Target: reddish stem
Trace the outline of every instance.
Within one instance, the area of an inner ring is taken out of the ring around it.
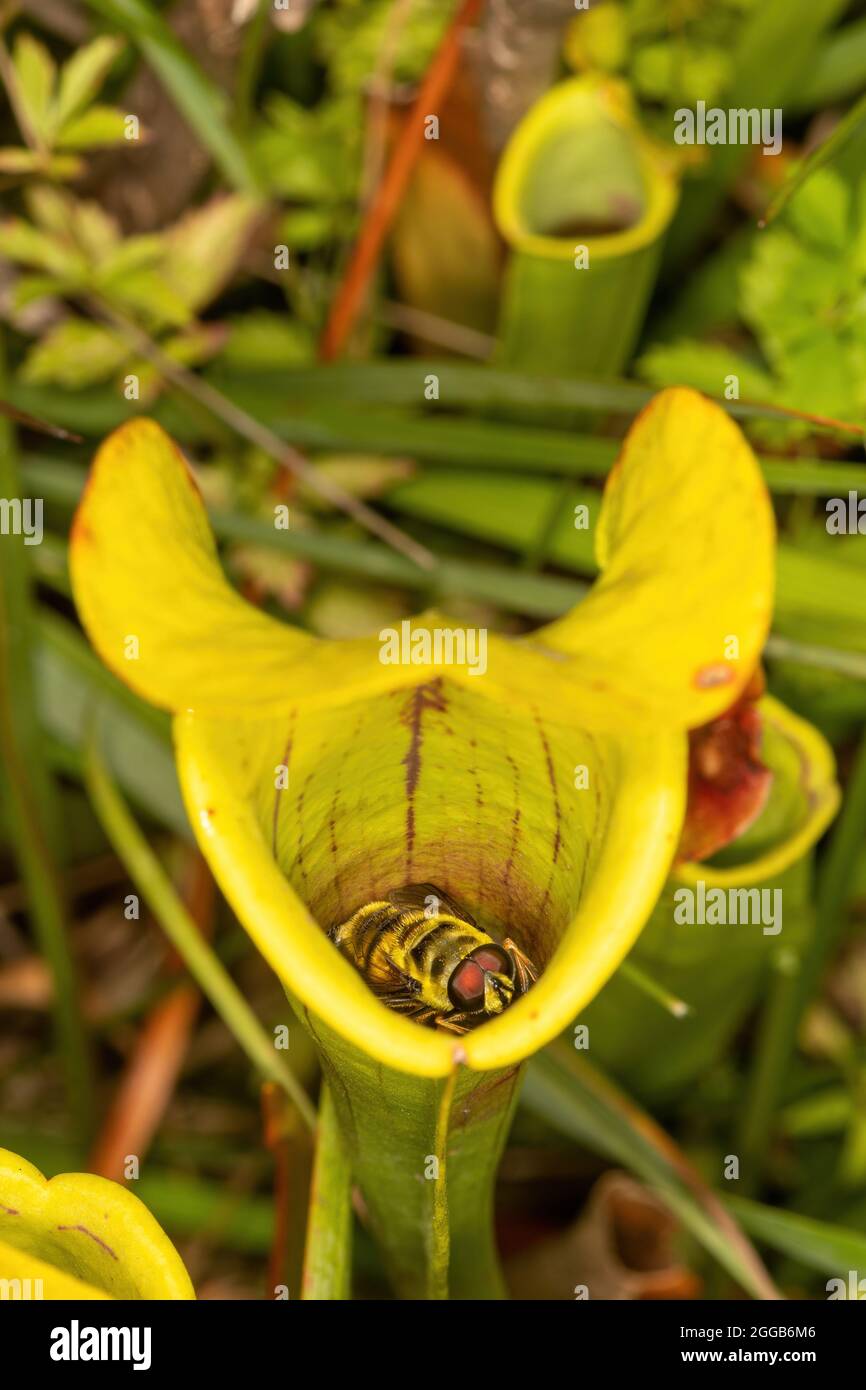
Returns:
[[[342,353],[358,317],[368,285],[379,258],[383,244],[398,211],[424,142],[426,117],[435,112],[449,90],[459,62],[463,29],[475,22],[485,0],[464,0],[449,28],[425,76],[412,109],[400,134],[384,176],[372,201],[340,287],[330,309],[329,317],[319,345],[319,357],[324,362],[333,361]]]

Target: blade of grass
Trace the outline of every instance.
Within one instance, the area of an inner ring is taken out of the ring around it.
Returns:
[[[49,735],[51,755],[59,758],[63,770],[81,775],[82,751],[88,718],[97,704],[100,708],[105,754],[114,777],[138,809],[188,840],[191,834],[181,798],[171,750],[169,719],[137,698],[108,672],[72,625],[48,612],[40,614],[36,652],[37,707],[43,736]]]
[[[821,974],[842,940],[847,926],[846,905],[854,890],[858,865],[866,838],[866,733],[863,733],[846,784],[842,807],[818,871],[816,889],[817,931],[813,934],[810,951],[804,963],[804,988],[808,999],[817,987]]]
[[[769,1143],[779,1120],[779,1102],[784,1082],[796,1048],[796,1033],[804,999],[801,976],[804,955],[815,935],[815,916],[812,903],[811,878],[811,861],[804,861],[796,870],[802,877],[802,889],[789,894],[795,904],[794,913],[802,922],[802,933],[793,922],[796,937],[807,944],[796,951],[787,946],[777,949],[771,961],[772,974],[758,1022],[756,1039],[742,1102],[738,1110],[736,1151],[740,1158],[739,1188],[744,1196],[750,1196],[760,1188]]]
[[[426,379],[434,375],[438,379],[439,409],[512,416],[515,408],[544,413],[548,419],[558,419],[570,428],[574,412],[589,410],[631,417],[651,400],[657,392],[638,383],[620,380],[565,379],[441,359],[378,359],[297,369],[274,376],[231,373],[215,368],[200,378],[268,424],[291,413],[287,406],[371,404],[377,407],[405,406],[424,409]],[[5,395],[11,404],[43,419],[92,437],[100,436],[130,417],[129,406],[113,392],[95,389],[79,395],[58,394],[53,388],[16,382],[9,385]],[[766,404],[718,400],[718,404],[735,419],[804,419],[819,427],[862,436],[864,427]],[[160,401],[150,413],[182,441],[196,438],[190,408],[177,401]],[[429,421],[436,411],[427,409],[423,418]],[[201,421],[195,421],[195,432],[201,432]]]
[[[785,1107],[780,1116],[780,1129],[783,1134],[792,1138],[809,1138],[841,1133],[847,1129],[853,1116],[853,1102],[850,1088],[845,1085],[829,1085],[799,1100],[794,1101]]]
[[[138,326],[103,302],[94,301],[91,306],[102,320],[116,327],[129,344],[157,369],[165,380],[210,412],[238,435],[259,447],[292,475],[302,480],[336,508],[344,512],[362,527],[408,558],[421,569],[435,569],[436,559],[429,551],[371,508],[324,475],[267,427],[204,379],[175,361]]]
[[[30,564],[24,536],[13,532],[0,536],[0,786],[4,791],[8,822],[19,868],[28,890],[32,923],[41,951],[50,968],[54,986],[54,1025],[70,1112],[79,1135],[87,1134],[91,1125],[93,1092],[88,1042],[80,1010],[79,990],[67,933],[66,906],[58,868],[62,855],[61,814],[51,774],[47,766],[37,713],[34,655],[36,637],[35,614],[30,592]],[[15,431],[6,417],[0,417],[0,495],[12,505],[21,498]],[[0,392],[5,378],[4,346],[0,341]]]
[[[281,532],[285,550],[333,571],[399,585],[438,601],[454,596],[470,597],[540,619],[562,614],[586,594],[588,586],[577,581],[544,575],[521,574],[504,565],[484,565],[468,561],[442,559],[432,576],[381,546],[308,531]],[[268,530],[273,545],[274,528],[256,518],[215,512],[212,517],[217,535],[225,540],[262,542]]]
[[[272,0],[255,0],[255,11],[247,20],[243,35],[234,89],[233,112],[233,126],[236,132],[246,132],[254,117],[256,89],[264,60],[268,42],[274,31],[271,22]]]
[[[124,1181],[126,1155],[135,1154],[141,1162],[149,1150],[175,1089],[198,1015],[201,1001],[200,993],[191,983],[186,982],[172,988],[150,1011],[138,1034],[88,1162],[88,1170],[119,1182]],[[191,916],[199,931],[208,937],[212,934],[216,887],[204,860],[196,852],[191,856],[186,895]],[[168,969],[177,975],[180,963],[175,958],[168,961]]]
[[[424,407],[427,378],[436,377],[440,408],[511,414],[515,407],[572,413],[579,410],[602,411],[630,416],[645,406],[657,393],[656,389],[621,379],[565,378],[492,366],[454,362],[450,359],[401,359],[383,358],[361,362],[339,363],[294,369],[275,378],[257,375],[254,385],[262,394],[258,413],[267,418],[266,395],[270,395],[272,409],[284,409],[287,401],[336,403],[356,400],[382,406],[403,405]],[[736,419],[804,419],[825,428],[837,428],[860,436],[864,427],[770,404],[719,399],[717,403]],[[216,368],[208,378],[219,382],[228,395],[239,389],[250,391],[251,380]],[[50,392],[31,397],[49,421],[54,416],[42,406],[50,404]],[[19,404],[16,394],[11,396],[13,403]]]
[[[783,636],[773,634],[768,640],[765,651],[768,657],[794,662],[800,665],[831,671],[866,682],[866,653],[797,642]]]
[[[681,1019],[686,1017],[693,1011],[687,1002],[673,994],[644,971],[625,959],[619,967],[620,974],[631,983],[633,987],[650,998],[674,1018]]]
[[[209,512],[216,536],[223,541],[252,543],[296,555],[333,572],[401,586],[415,592],[442,599],[459,595],[496,603],[531,617],[543,618],[561,615],[585,594],[588,586],[576,580],[543,575],[522,575],[505,565],[492,565],[446,558],[439,561],[433,574],[383,546],[311,530],[278,531],[264,519],[252,515],[215,508]],[[79,494],[85,477],[84,470],[67,471],[67,476],[57,480],[41,467],[38,471],[44,497],[66,506]]]
[[[863,95],[838,123],[829,137],[806,158],[773,198],[758,226],[764,228],[770,225],[812,174],[834,160],[844,146],[866,120],[866,95]]]
[[[848,1270],[866,1270],[866,1237],[863,1233],[812,1219],[789,1211],[767,1206],[742,1197],[733,1197],[726,1200],[726,1205],[747,1232],[760,1243],[789,1256],[794,1260],[824,1273],[846,1278]]]
[[[350,1298],[352,1238],[351,1169],[342,1141],[329,1089],[323,1084],[320,1102],[316,1149],[311,1190],[301,1296],[303,1300],[346,1300]]]
[[[227,98],[210,80],[175,36],[157,9],[143,0],[86,0],[89,7],[111,25],[127,35],[138,47],[174,102],[229,183],[239,191],[254,192],[259,189],[259,180],[246,149],[226,121]]]
[[[753,1190],[758,1179],[786,1070],[795,1051],[797,1034],[804,1010],[819,989],[822,975],[846,931],[846,903],[854,891],[855,878],[866,835],[866,735],[862,736],[850,772],[841,809],[817,875],[814,908],[799,959],[786,951],[778,957],[779,972],[761,1020],[754,1064],[742,1110],[739,1141],[744,1162],[744,1184],[747,1191]]]
[[[606,1077],[560,1041],[530,1061],[522,1102],[570,1139],[629,1169],[655,1190],[677,1218],[743,1289],[757,1299],[776,1299],[780,1296],[755,1251],[720,1201],[668,1135]]]
[[[108,773],[92,732],[85,750],[85,783],[93,805],[107,836],[153,914],[207,998],[261,1075],[281,1087],[312,1129],[317,1121],[312,1103],[290,1069],[279,1058],[273,1043],[231,978],[201,934],[166,873],[135,822]]]
[[[346,450],[412,457],[439,468],[459,464],[480,472],[495,471],[553,475],[560,478],[606,478],[621,447],[618,439],[568,433],[560,430],[502,426],[496,423],[400,415],[396,412],[350,413],[336,407],[326,414],[308,414],[278,422],[281,431],[294,435],[299,443],[328,450]],[[779,495],[840,496],[851,490],[866,492],[866,465],[827,462],[805,457],[795,461],[764,456],[759,459],[769,490]],[[31,454],[23,461],[22,472],[27,484],[45,490],[38,494],[59,505],[74,507],[82,491],[84,471],[79,465],[48,456]]]

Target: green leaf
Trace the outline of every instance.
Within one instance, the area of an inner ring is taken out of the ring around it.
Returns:
[[[213,357],[220,349],[224,340],[224,334],[220,325],[211,323],[191,323],[179,333],[171,335],[162,342],[161,346],[167,357],[186,366],[197,366]]]
[[[261,205],[251,198],[235,195],[215,198],[189,213],[165,235],[164,275],[169,286],[191,311],[198,311],[206,307],[216,296],[234,272],[261,211]]]
[[[416,359],[382,358],[365,361],[304,368],[258,384],[271,400],[264,408],[271,414],[290,403],[362,403],[381,407],[406,406],[425,411],[425,420],[443,408],[512,417],[515,410],[544,411],[547,423],[564,421],[570,427],[576,410],[604,411],[629,417],[649,403],[654,389],[635,382],[614,378],[566,377],[481,365],[457,363],[447,359]],[[789,419],[786,410],[765,404],[719,400],[718,404],[736,419]],[[431,376],[437,380],[441,406],[430,409],[425,394]],[[230,392],[229,382],[220,382]]]
[[[740,394],[749,399],[773,401],[778,392],[778,386],[771,376],[757,364],[733,350],[716,344],[683,339],[674,343],[662,344],[649,349],[637,362],[637,374],[657,387],[678,384],[689,385],[712,396],[724,386],[727,377],[734,376],[738,380]]]
[[[768,224],[774,220],[794,195],[817,170],[832,162],[866,120],[866,96],[862,96],[838,123],[829,137],[806,157],[773,199],[764,217],[764,223]]]
[[[190,320],[190,310],[184,299],[166,280],[162,272],[143,268],[113,277],[109,285],[104,287],[105,298],[115,305],[133,312],[134,316],[143,320],[156,328],[185,326]]]
[[[0,172],[14,176],[41,173],[45,172],[48,166],[44,154],[22,147],[0,148]]]
[[[105,105],[96,104],[81,114],[70,119],[59,133],[55,142],[57,149],[78,151],[90,148],[106,147],[123,143],[126,137],[126,115],[118,109]]]
[[[82,257],[57,237],[39,230],[20,218],[9,218],[0,225],[0,254],[15,262],[37,268],[68,280],[86,273],[87,267]]]
[[[95,97],[123,46],[123,42],[112,36],[102,35],[80,48],[62,67],[58,88],[55,113],[58,126],[62,129],[69,118],[75,115]]]
[[[18,310],[33,302],[62,292],[62,282],[48,276],[23,276],[15,282],[12,292],[12,300],[14,307]]]
[[[76,318],[68,318],[49,330],[27,355],[21,375],[24,381],[36,383],[55,383],[73,390],[104,380],[120,369],[129,356],[129,347],[108,329],[100,325]]]
[[[154,234],[127,237],[102,257],[96,282],[104,289],[110,287],[114,279],[145,268],[152,268],[158,265],[164,254],[164,245],[162,235]]]
[[[121,245],[121,234],[117,221],[96,201],[81,201],[70,199],[68,216],[73,239],[79,243],[93,265],[97,265],[117,247]]]
[[[345,236],[344,226],[340,211],[329,207],[301,207],[288,210],[281,219],[279,230],[279,241],[284,243],[290,248],[300,250],[312,250],[322,246],[339,236]]]
[[[341,1137],[335,1109],[328,1088],[324,1085],[320,1101],[315,1161],[311,1188],[301,1297],[305,1300],[348,1300],[351,1296],[352,1238],[351,1169]]]
[[[13,62],[21,100],[29,123],[45,144],[50,144],[53,131],[52,100],[56,75],[56,66],[47,48],[30,34],[25,32],[17,37],[13,51]]]
[[[833,1225],[778,1208],[768,1206],[743,1198],[732,1197],[726,1200],[726,1205],[748,1233],[759,1242],[789,1256],[799,1263],[847,1281],[849,1270],[863,1271],[866,1267],[866,1236],[861,1232]]]
[[[819,247],[832,256],[845,253],[850,235],[849,221],[851,198],[850,188],[842,177],[833,170],[827,168],[816,171],[791,199],[787,207],[786,220],[794,229],[801,240]]]
[[[530,1062],[522,1102],[564,1135],[628,1169],[654,1189],[678,1219],[744,1290],[757,1299],[771,1299],[779,1296],[758,1257],[724,1207],[666,1133],[649,1116],[620,1092],[609,1079],[563,1043],[555,1043]]]
[[[68,238],[74,203],[72,196],[66,191],[44,183],[36,183],[27,188],[25,195],[25,202],[31,221],[44,231],[60,238]]]
[[[25,537],[11,535],[0,545],[0,792],[18,870],[28,893],[31,927],[52,976],[55,1041],[70,1115],[79,1138],[88,1133],[92,1112],[92,1076],[88,1041],[79,1006],[80,996],[67,933],[66,905],[58,868],[64,861],[66,844],[59,791],[50,772],[38,721],[33,661],[37,639],[36,622],[37,608]],[[9,499],[25,496],[20,483],[16,432],[7,418],[0,419],[0,494]],[[0,339],[0,399],[6,396],[5,344]]]
[[[315,342],[310,329],[285,315],[258,309],[228,320],[229,335],[221,359],[226,366],[242,372],[294,368],[311,361],[315,353]]]
[[[283,199],[295,203],[321,205],[333,212],[347,205],[355,197],[358,172],[358,146],[361,109],[355,98],[326,99],[311,110],[283,94],[271,94],[266,103],[265,120],[256,137],[256,154],[267,179],[268,187]]]

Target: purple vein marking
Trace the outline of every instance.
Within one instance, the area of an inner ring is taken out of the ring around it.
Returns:
[[[405,787],[406,801],[406,873],[411,876],[416,830],[415,796],[420,778],[423,742],[423,715],[428,708],[443,713],[447,708],[447,702],[442,692],[442,682],[439,678],[415,688],[401,714],[402,721],[410,730],[409,746],[402,761],[406,769]]]
[[[278,787],[275,791],[274,805],[272,823],[272,848],[274,859],[278,857],[278,826],[282,795],[282,789]],[[296,716],[296,711],[293,710],[290,730],[281,763],[286,769],[288,783],[288,772],[293,742]]]
[[[538,713],[534,710],[534,715],[545,757],[547,773],[552,795],[554,816],[554,833],[552,851],[551,869],[546,889],[539,910],[539,915],[544,911],[549,901],[554,880],[555,870],[562,843],[562,815],[553,760],[550,747],[544,727]]]
[[[87,1235],[92,1239],[110,1255],[113,1260],[117,1261],[118,1257],[114,1251],[102,1240],[98,1236],[83,1225],[59,1225],[55,1228],[59,1231],[77,1231]]]

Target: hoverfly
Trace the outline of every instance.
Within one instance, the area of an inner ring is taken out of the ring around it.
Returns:
[[[375,994],[388,1006],[422,1024],[437,1026],[461,1033],[502,1011],[534,983],[538,974],[528,957],[508,937],[500,944],[476,925],[471,916],[433,885],[419,884],[395,890],[359,909],[351,918],[330,930],[329,937],[359,971]]]

